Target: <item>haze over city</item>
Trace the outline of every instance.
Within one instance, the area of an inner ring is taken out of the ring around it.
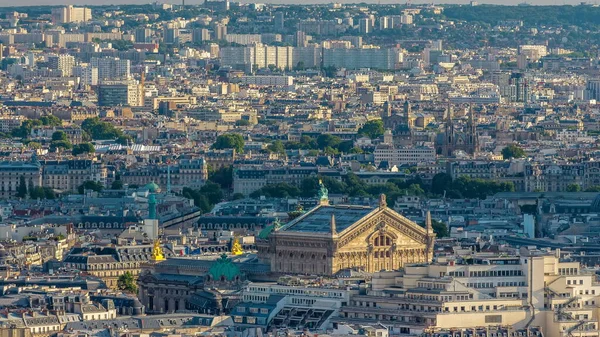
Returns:
[[[24,4],[19,5],[31,6],[48,5],[54,6],[59,5],[89,5],[93,6],[108,5],[135,4],[149,4],[153,2],[145,0],[85,0],[81,1],[77,0],[62,0],[58,1],[48,0],[29,0]],[[574,0],[532,0],[528,1],[512,0],[487,0],[478,2],[481,4],[507,5],[517,5],[525,2],[531,5],[578,5],[582,1]],[[357,3],[361,2],[374,4],[378,3],[383,4],[401,4],[405,1],[379,0],[366,0],[364,1],[338,1],[341,3]],[[412,3],[455,4],[467,4],[471,1],[465,0],[452,0],[448,1],[438,0],[433,1],[412,1]],[[267,0],[260,3],[285,4],[299,4],[294,0]],[[309,0],[301,2],[304,4],[327,4],[335,1],[321,0]],[[8,0],[0,0],[0,6],[3,7],[15,6],[15,2]],[[191,1],[189,0],[185,3],[194,4],[201,4],[201,1]],[[181,2],[173,1],[160,1],[168,3],[178,4]],[[243,0],[242,3],[252,3],[248,0]],[[595,3],[593,0],[589,3]]]

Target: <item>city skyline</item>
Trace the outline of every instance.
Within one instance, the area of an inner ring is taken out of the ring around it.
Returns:
[[[141,5],[154,3],[153,1],[143,0],[87,0],[83,1],[73,0],[61,0],[58,2],[50,0],[33,0],[27,4],[15,6],[14,2],[7,0],[0,0],[0,7],[46,6],[71,5],[84,6],[82,5],[95,6],[120,5]],[[515,0],[487,0],[483,1],[476,1],[480,4],[499,5],[515,6],[525,2],[530,5],[545,6],[578,5],[582,2],[578,0],[531,0],[527,1]],[[414,4],[424,4],[428,3],[439,4],[469,4],[470,0],[437,0],[433,1],[410,1]],[[358,3],[381,4],[405,4],[405,2],[400,2],[392,0],[368,0],[364,1],[337,1],[340,3],[347,4]],[[295,4],[295,1],[279,0],[267,0],[260,3],[273,4],[284,4],[286,5]],[[303,3],[306,4],[327,4],[333,2],[328,0],[310,0]],[[186,0],[186,4],[191,5],[196,5],[201,4],[205,1],[197,0]],[[182,1],[159,1],[163,3],[180,4]],[[242,0],[241,3],[250,3],[252,1]],[[589,4],[597,4],[597,2],[593,1]]]

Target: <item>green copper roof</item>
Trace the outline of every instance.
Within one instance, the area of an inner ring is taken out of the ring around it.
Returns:
[[[264,240],[268,239],[269,235],[274,231],[275,231],[281,227],[281,224],[277,218],[274,223],[266,227],[259,232],[259,239],[263,239]]]
[[[149,190],[150,193],[155,193],[159,191],[160,191],[160,186],[153,182],[151,182],[144,186]]]
[[[227,258],[227,255],[223,254],[220,259],[216,260],[209,270],[209,274],[213,280],[220,280],[223,276],[226,280],[230,281],[234,280],[236,277],[240,275],[240,270],[231,260]]]

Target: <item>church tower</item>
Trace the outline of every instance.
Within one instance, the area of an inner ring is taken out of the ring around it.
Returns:
[[[449,101],[446,113],[445,131],[443,145],[442,150],[442,154],[447,156],[451,156],[454,149],[454,136],[453,113],[453,109],[451,104]]]
[[[392,116],[392,109],[391,104],[389,101],[385,101],[382,108],[381,117],[384,120]]]
[[[478,141],[478,137],[477,133],[475,120],[474,117],[472,105],[470,103],[469,108],[469,118],[466,132],[468,133],[468,145],[467,152],[471,154],[473,154],[477,152],[479,147]]]
[[[406,100],[404,104],[404,118],[405,122],[409,129],[413,128],[414,125],[413,124],[414,120],[413,120],[411,104],[410,104],[409,100]]]

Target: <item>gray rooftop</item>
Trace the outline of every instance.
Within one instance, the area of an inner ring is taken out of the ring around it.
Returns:
[[[297,221],[293,221],[282,229],[289,232],[305,232],[326,233],[330,233],[330,225],[332,213],[335,217],[336,227],[337,232],[342,232],[366,216],[373,211],[373,208],[356,206],[343,206],[321,206],[310,212],[303,217],[298,218]]]

